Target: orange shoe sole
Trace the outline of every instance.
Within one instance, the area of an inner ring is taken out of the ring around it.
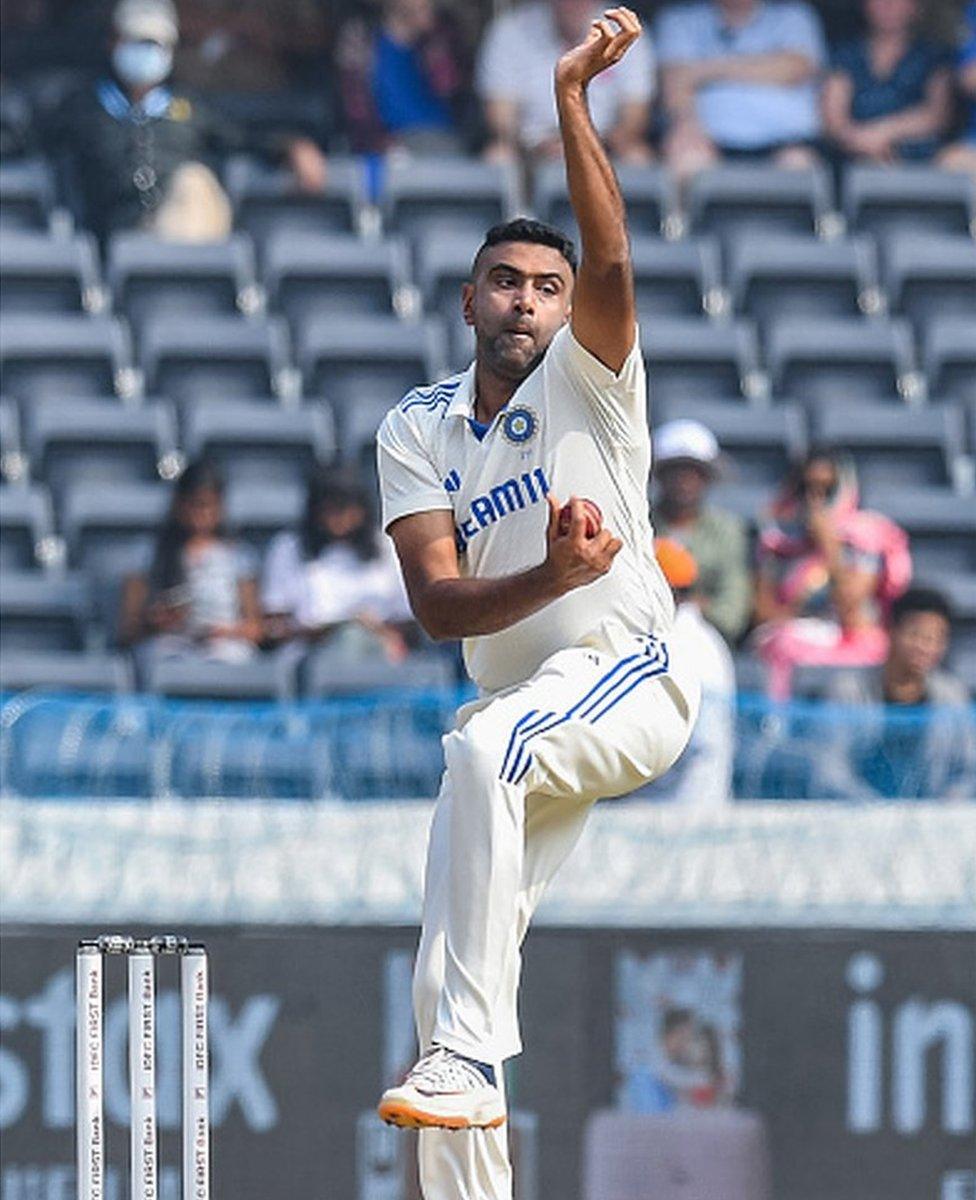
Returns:
[[[470,1121],[463,1117],[444,1117],[425,1112],[403,1102],[389,1102],[379,1106],[377,1111],[381,1119],[388,1124],[402,1128],[411,1129],[439,1128],[457,1131],[474,1128],[499,1128],[505,1121],[505,1116],[498,1117],[486,1126],[472,1126]]]

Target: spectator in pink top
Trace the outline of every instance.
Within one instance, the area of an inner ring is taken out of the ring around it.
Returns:
[[[778,701],[790,698],[793,667],[800,665],[874,666],[884,661],[888,649],[887,618],[891,603],[906,589],[912,575],[907,535],[884,515],[860,509],[854,468],[830,450],[816,449],[790,474],[759,539],[754,645],[769,671],[769,694]]]

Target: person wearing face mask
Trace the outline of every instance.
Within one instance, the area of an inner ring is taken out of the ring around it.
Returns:
[[[325,181],[325,161],[319,148],[308,139],[279,134],[248,142],[242,132],[220,120],[196,99],[177,92],[169,84],[179,33],[176,12],[169,0],[121,0],[113,12],[108,73],[65,98],[44,134],[48,147],[66,165],[81,222],[102,238],[118,230],[141,229],[175,240],[196,241],[219,240],[230,233],[232,211],[211,164],[223,154],[251,148],[287,158],[303,190],[320,191]]]

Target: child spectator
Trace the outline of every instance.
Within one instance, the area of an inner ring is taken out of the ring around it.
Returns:
[[[562,155],[553,87],[553,71],[556,61],[568,48],[581,42],[591,21],[602,14],[602,8],[591,0],[536,0],[497,17],[487,31],[477,67],[477,91],[483,104],[490,140],[485,153],[490,160],[507,162],[523,152],[535,158],[556,159]],[[647,141],[650,107],[654,92],[654,62],[649,38],[640,38],[622,61],[592,81],[589,99],[595,127],[614,156],[624,163],[647,163],[652,157]]]
[[[769,693],[776,700],[789,699],[793,667],[800,665],[872,666],[884,661],[888,648],[886,620],[892,601],[905,590],[912,572],[906,534],[884,515],[860,509],[854,469],[829,450],[818,447],[790,475],[772,509],[771,519],[760,535],[755,610],[757,651],[769,668]]]
[[[682,419],[665,423],[656,431],[654,439],[655,477],[658,489],[654,507],[654,521],[657,532],[684,545],[696,560],[699,577],[697,600],[703,614],[731,644],[745,632],[750,613],[752,587],[748,568],[746,531],[740,518],[706,504],[707,494],[716,477],[720,451],[713,433],[698,421]]]
[[[384,0],[380,23],[375,27],[356,17],[342,31],[337,52],[340,91],[345,120],[355,151],[382,152],[398,146],[419,154],[460,153],[464,148],[461,126],[466,122],[463,110],[470,70],[456,26],[436,10],[432,0]]]
[[[215,468],[202,460],[187,467],[175,486],[169,511],[147,569],[129,576],[124,583],[119,638],[124,645],[141,647],[140,658],[196,654],[228,661],[241,661],[251,656],[263,634],[253,557],[247,549],[227,537],[223,529],[223,480]]]
[[[824,779],[832,793],[857,799],[916,798],[973,800],[976,796],[976,723],[963,682],[940,669],[949,645],[952,615],[946,599],[937,591],[919,587],[907,590],[892,606],[890,648],[883,665],[858,672],[842,672],[832,682],[828,697],[836,703],[867,710],[838,722],[842,743],[824,763]]]
[[[381,537],[372,517],[368,494],[358,478],[340,471],[317,473],[309,482],[304,519],[300,531],[278,534],[269,545],[263,574],[262,597],[270,637],[277,642],[297,638],[308,640],[335,639],[354,654],[382,651],[391,662],[403,659],[408,651],[407,638],[413,628],[408,602],[391,542]]]
[[[932,158],[948,129],[952,111],[950,68],[946,52],[923,38],[917,30],[921,9],[918,0],[863,0],[868,33],[862,38],[837,48],[823,93],[824,133],[835,149],[850,158],[886,164],[901,159],[918,160]]]
[[[965,11],[963,40],[958,57],[957,87],[965,107],[965,120],[961,140],[946,148],[939,160],[939,165],[954,171],[968,171],[976,176],[976,1],[968,4]]]
[[[804,3],[764,3],[759,0],[701,0],[695,3],[665,8],[658,21],[656,35],[662,74],[662,91],[669,125],[664,144],[665,158],[682,181],[726,157],[770,160],[785,167],[806,168],[817,160],[811,144],[818,138],[820,127],[817,100],[817,78],[827,55],[820,22],[813,10]]]

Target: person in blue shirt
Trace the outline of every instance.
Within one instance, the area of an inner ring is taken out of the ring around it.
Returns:
[[[769,3],[757,0],[699,0],[693,3],[664,8],[657,24],[656,39],[667,125],[663,146],[665,159],[682,181],[725,158],[769,160],[785,167],[804,168],[818,160],[814,145],[820,133],[817,84],[827,54],[819,19],[807,4],[788,1]]]
[[[838,46],[822,96],[826,139],[843,156],[868,162],[889,163],[901,160],[926,160],[933,157],[949,129],[952,113],[950,58],[944,50],[924,38],[918,30],[921,13],[920,0],[864,0],[863,10],[867,26],[866,36]]]
[[[967,5],[964,16],[963,40],[958,55],[956,81],[957,89],[965,106],[965,119],[960,140],[945,149],[939,159],[939,165],[951,171],[967,171],[976,175],[976,1]]]
[[[343,28],[337,51],[340,95],[346,124],[354,150],[375,153],[400,147],[416,153],[458,153],[464,150],[464,103],[471,95],[466,83],[471,74],[459,32],[452,22],[437,12],[432,0],[384,0],[380,22],[375,27],[355,17]]]

